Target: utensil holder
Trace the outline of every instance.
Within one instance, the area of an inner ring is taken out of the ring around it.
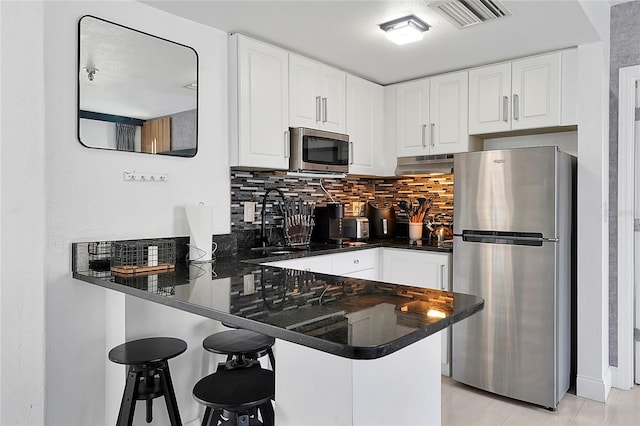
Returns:
[[[281,207],[284,219],[284,235],[286,245],[292,247],[306,247],[310,244],[311,235],[315,222],[314,215],[315,203],[311,202],[304,202],[301,200],[296,201],[288,199]]]
[[[423,223],[421,222],[411,222],[407,225],[409,225],[409,232],[408,230],[409,238],[410,242],[416,242],[422,239],[423,229]]]

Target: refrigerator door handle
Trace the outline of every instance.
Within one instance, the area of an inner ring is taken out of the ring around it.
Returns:
[[[514,233],[491,232],[465,231],[461,234],[455,235],[462,238],[463,241],[470,242],[504,244],[535,245],[533,246],[539,246],[546,242],[558,242],[559,238],[545,238],[538,234],[525,235]]]

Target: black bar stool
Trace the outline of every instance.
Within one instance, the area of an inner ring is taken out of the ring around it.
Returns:
[[[215,333],[204,339],[203,344],[204,349],[210,352],[225,355],[227,355],[227,362],[219,364],[218,371],[224,368],[228,369],[246,367],[252,366],[259,363],[258,358],[268,355],[272,370],[275,370],[275,360],[272,348],[275,342],[274,338],[253,331],[242,329],[235,329]]]
[[[198,381],[193,389],[193,398],[206,407],[201,426],[218,426],[218,421],[222,421],[221,425],[246,426],[262,425],[267,426],[274,426],[274,411],[270,400],[274,398],[275,384],[273,371],[254,366],[247,368],[222,369]],[[258,411],[262,419],[261,423],[258,418]]]
[[[114,348],[109,352],[108,357],[113,363],[129,365],[126,383],[117,421],[117,426],[132,425],[136,402],[140,400],[146,400],[146,420],[149,424],[153,419],[152,405],[154,399],[164,395],[171,426],[181,426],[181,421],[167,360],[175,357],[186,351],[188,345],[183,340],[166,337],[156,337],[136,340],[124,343]]]

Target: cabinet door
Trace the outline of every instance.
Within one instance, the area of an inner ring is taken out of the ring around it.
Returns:
[[[512,129],[514,130],[544,127],[559,126],[561,122],[560,112],[561,108],[561,71],[560,67],[561,61],[561,52],[533,57],[512,62]]]
[[[320,65],[316,62],[297,55],[289,54],[289,104],[290,108],[289,117],[289,125],[292,127],[297,127],[318,128],[322,120],[321,113],[321,105],[322,97],[320,92],[319,71]]]
[[[384,248],[382,254],[382,281],[398,284],[442,290],[447,290],[449,287],[449,262],[450,255],[447,253],[438,253],[425,251],[413,250],[394,249]]]
[[[406,285],[449,291],[451,290],[451,269],[450,254],[413,250],[392,249],[384,248],[381,255],[382,259],[382,281]],[[442,343],[441,348],[441,373],[450,377],[450,343],[449,328],[441,332]]]
[[[346,131],[350,139],[350,161],[349,172],[354,174],[373,175],[383,175],[385,160],[383,153],[383,87],[352,75],[347,75]]]
[[[423,79],[397,85],[397,129],[398,133],[397,142],[397,157],[429,154],[429,133],[427,128],[429,123],[429,79]]]
[[[231,136],[232,143],[236,142],[237,146],[231,149],[232,154],[237,149],[237,158],[231,160],[231,165],[281,169],[289,169],[288,150],[288,56],[287,52],[269,45],[238,35],[236,39],[237,45],[237,75],[231,78],[236,80],[237,89],[231,96],[231,103],[237,103],[237,108],[231,108],[232,122]]]
[[[320,105],[321,111],[321,121],[320,125],[322,129],[338,133],[345,133],[346,129],[345,117],[346,117],[346,72],[323,65],[319,68],[320,76],[320,92],[321,100]]]
[[[469,134],[479,134],[506,131],[511,130],[511,63],[505,63],[469,70]]]
[[[468,126],[468,72],[464,71],[430,78],[430,123],[429,128],[430,154],[439,154],[463,152],[468,151],[469,147]]]

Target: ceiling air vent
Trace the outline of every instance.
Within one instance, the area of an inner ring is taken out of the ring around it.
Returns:
[[[445,1],[441,1],[430,4],[430,6],[448,19],[457,27],[461,29],[498,18],[502,18],[511,15],[504,5],[497,0],[449,0]]]

